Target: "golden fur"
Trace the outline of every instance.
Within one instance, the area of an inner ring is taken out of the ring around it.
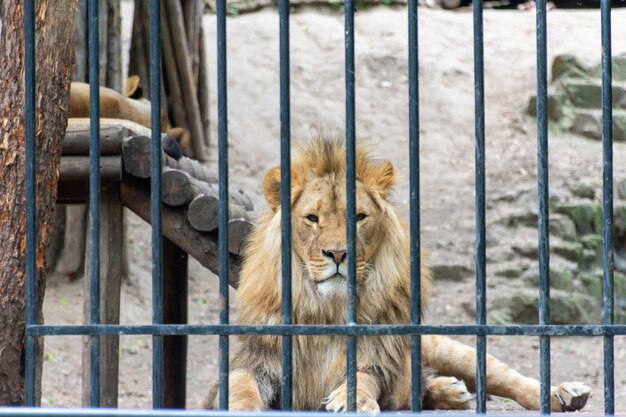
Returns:
[[[296,151],[291,170],[293,324],[346,324],[346,248],[345,143],[341,140],[320,137],[305,144]],[[388,198],[397,176],[391,163],[374,158],[371,147],[360,144],[356,152],[357,248],[358,324],[406,324],[410,322],[410,241],[407,229],[398,217]],[[246,247],[238,293],[241,306],[240,324],[260,324],[273,325],[281,323],[281,261],[280,168],[274,168],[264,177],[263,186],[270,210],[259,219]],[[358,337],[357,346],[357,410],[374,412],[384,409],[410,409],[410,339],[402,336]],[[295,336],[293,341],[294,363],[293,399],[295,409],[342,411],[346,409],[345,360],[345,336]],[[280,407],[281,355],[281,336],[241,336],[232,360],[229,387],[229,407],[234,410],[258,410]],[[423,405],[429,408],[468,408],[472,397],[467,388],[474,386],[475,350],[443,336],[422,336],[422,352],[425,371]],[[539,385],[537,381],[522,376],[495,358],[488,356],[488,392],[513,398],[527,408],[538,408]],[[579,382],[553,388],[553,410],[583,408],[589,389]],[[422,307],[426,307],[431,288],[426,259],[422,253],[421,288]],[[209,393],[207,408],[217,407],[217,385]],[[563,400],[567,392],[571,398]]]

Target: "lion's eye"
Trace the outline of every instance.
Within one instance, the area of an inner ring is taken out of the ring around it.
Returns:
[[[314,223],[318,223],[319,219],[316,215],[311,214],[306,216],[307,220]]]
[[[358,213],[356,216],[356,220],[357,222],[360,221],[364,220],[367,216],[365,213]]]

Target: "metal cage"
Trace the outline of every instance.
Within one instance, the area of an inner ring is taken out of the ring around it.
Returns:
[[[345,64],[347,171],[349,302],[347,306],[348,323],[341,325],[293,325],[291,295],[291,221],[282,221],[282,324],[274,326],[230,325],[228,313],[228,234],[219,233],[220,283],[220,325],[163,325],[161,200],[160,103],[160,82],[161,50],[160,19],[151,19],[152,159],[151,193],[152,235],[153,322],[145,325],[101,325],[99,314],[99,166],[98,13],[97,0],[89,0],[89,46],[91,97],[90,213],[91,313],[89,324],[76,326],[38,325],[36,312],[35,147],[35,53],[34,0],[25,0],[26,76],[27,238],[26,382],[28,406],[35,405],[35,339],[42,336],[83,335],[91,337],[91,407],[99,407],[99,335],[153,335],[153,409],[162,408],[163,380],[163,335],[219,335],[220,379],[219,403],[222,410],[228,409],[229,336],[244,334],[282,335],[282,410],[292,409],[292,339],[294,335],[347,335],[348,410],[354,411],[356,400],[356,338],[365,335],[409,335],[412,342],[412,412],[420,412],[420,334],[475,335],[477,356],[476,413],[486,413],[486,337],[492,335],[540,336],[541,414],[550,414],[550,336],[601,336],[604,340],[604,412],[608,415],[614,414],[614,335],[626,335],[626,325],[614,325],[613,262],[612,78],[610,0],[601,0],[602,48],[603,171],[603,236],[604,240],[603,321],[602,325],[550,325],[549,296],[547,61],[546,0],[537,0],[536,17],[537,61],[537,131],[539,217],[539,325],[514,326],[486,325],[485,121],[483,43],[483,0],[475,0],[473,10],[474,23],[476,230],[476,325],[436,326],[422,325],[420,321],[420,250],[418,38],[417,0],[408,0],[409,114],[411,271],[411,323],[406,325],[362,325],[356,323],[355,130],[355,105],[354,22],[355,0],[345,0]],[[281,219],[290,219],[290,115],[289,0],[279,0],[280,30]],[[217,41],[220,228],[227,229],[228,213],[228,148],[227,109],[226,0],[217,0]],[[183,415],[182,411],[64,410],[23,408],[0,410],[0,415],[56,415],[60,416],[97,415]],[[160,16],[160,0],[151,0],[151,16]],[[218,411],[211,415],[226,416],[228,412]],[[266,412],[266,416],[276,416],[277,412]],[[208,415],[190,411],[188,415]]]

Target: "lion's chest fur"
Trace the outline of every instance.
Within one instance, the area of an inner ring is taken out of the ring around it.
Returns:
[[[346,367],[346,338],[341,336],[297,336],[294,341],[294,407],[298,409],[323,409],[323,400],[345,379]]]

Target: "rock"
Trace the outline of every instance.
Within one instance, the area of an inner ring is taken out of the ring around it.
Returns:
[[[494,276],[505,278],[519,278],[525,271],[524,267],[518,266],[520,267],[512,266],[507,266],[509,267],[505,267],[495,270],[493,273]]]
[[[576,227],[573,221],[568,217],[564,215],[560,214],[553,214],[550,216],[549,227],[549,231],[551,235],[562,238],[568,240],[572,240],[576,238]]]
[[[593,200],[595,197],[595,188],[590,185],[582,183],[573,183],[566,186],[572,194],[577,197],[585,199],[589,199]]]
[[[574,117],[570,129],[573,132],[594,139],[602,139],[602,111],[597,109],[576,109]],[[614,108],[613,113],[613,141],[626,141],[626,110]]]
[[[602,106],[602,85],[601,80],[593,81],[574,78],[565,78],[560,81],[559,85],[574,107],[586,109],[600,109]],[[613,105],[616,107],[623,101],[626,96],[626,91],[623,85],[613,83],[612,92]]]
[[[560,256],[568,260],[579,264],[584,263],[584,259],[583,254],[584,249],[583,244],[577,241],[553,241],[551,244],[551,251],[555,254]]]
[[[534,259],[538,259],[538,248],[537,244],[517,244],[512,246],[513,251],[519,255],[529,258]]]
[[[563,267],[551,266],[549,272],[550,287],[555,289],[567,291],[571,291],[575,290],[574,280],[574,276],[572,271]],[[522,278],[527,285],[538,289],[539,275],[537,268],[533,268],[525,272]]]
[[[572,293],[559,290],[552,290],[550,296],[550,324],[583,324],[598,323],[600,319],[598,304],[594,298],[584,294]],[[521,289],[508,296],[501,297],[494,301],[488,315],[489,321],[501,324],[509,323],[538,324],[538,306],[539,296],[537,290]]]
[[[623,180],[616,181],[614,184],[614,188],[616,197],[623,200],[626,199],[626,179],[621,179]]]
[[[621,82],[626,81],[626,55],[622,55],[618,56],[614,56],[612,59],[613,63],[612,68],[612,76],[614,82]],[[596,78],[602,78],[601,63],[591,68],[589,73]]]
[[[578,111],[576,114],[570,129],[572,132],[593,139],[602,139],[602,115],[597,111]]]
[[[626,234],[626,204],[621,203],[614,206],[614,227],[616,234]]]
[[[555,91],[549,92],[547,106],[548,104],[548,118],[553,121],[558,121],[563,118],[566,114],[565,112],[567,104],[567,99],[561,94]],[[537,113],[537,105],[536,96],[531,96],[528,103],[527,112],[530,115],[536,117]]]
[[[434,279],[439,280],[444,280],[457,282],[462,281],[466,278],[471,277],[474,273],[474,269],[467,265],[459,262],[450,261],[445,263],[435,264],[431,265],[431,270],[433,274]]]
[[[556,206],[555,212],[566,215],[574,222],[576,229],[578,235],[582,235],[596,233],[600,233],[602,229],[602,207],[600,203],[592,200],[588,200],[577,203],[569,203]]]
[[[590,70],[578,57],[568,54],[562,54],[564,55],[559,55],[554,58],[551,69],[552,81],[554,81],[563,76],[567,76],[571,78],[587,78]]]
[[[504,219],[502,223],[507,226],[510,227],[526,226],[529,227],[536,227],[538,220],[537,209],[520,210],[510,215]]]
[[[585,249],[589,249],[596,253],[601,253],[603,245],[603,237],[598,234],[588,234],[590,235],[585,235],[580,238],[580,241],[583,245]]]

